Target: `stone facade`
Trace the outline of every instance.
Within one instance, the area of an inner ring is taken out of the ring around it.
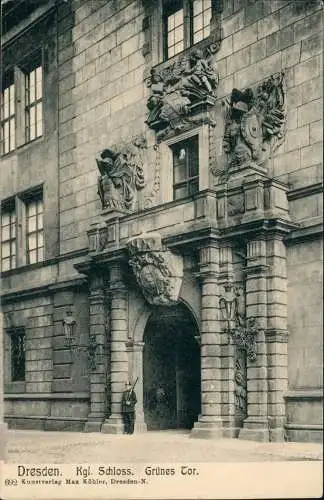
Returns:
[[[42,49],[44,73],[44,134],[1,157],[1,200],[5,201],[42,185],[44,200],[45,261],[27,266],[22,246],[17,267],[2,273],[2,300],[4,344],[5,419],[11,427],[96,431],[121,433],[120,395],[127,379],[137,380],[137,430],[145,431],[149,413],[154,416],[166,401],[161,390],[157,402],[147,392],[146,366],[149,342],[169,346],[176,359],[167,373],[175,373],[168,418],[181,426],[181,411],[189,411],[186,383],[197,384],[199,407],[191,433],[192,437],[235,437],[265,441],[318,441],[322,439],[322,348],[321,291],[322,157],[322,1],[212,0],[211,36],[164,62],[162,51],[162,1],[122,0],[115,2],[104,0],[42,1],[13,24],[4,12],[3,59],[4,72],[31,52],[31,47]],[[198,136],[199,190],[193,195],[175,201],[173,193],[173,146]],[[10,328],[25,328],[25,381],[11,381]],[[186,368],[184,336],[186,315],[192,336],[200,344],[199,381],[191,380]],[[235,316],[224,318],[221,299],[227,287],[240,291],[231,303],[236,309]],[[151,332],[159,327],[153,317],[164,310],[165,343]],[[237,336],[252,336],[256,359],[250,359]],[[73,347],[68,346],[63,324],[67,317],[72,318]],[[249,320],[256,321],[252,332]],[[161,367],[159,376],[167,378]]]

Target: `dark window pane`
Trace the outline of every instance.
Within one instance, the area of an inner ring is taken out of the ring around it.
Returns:
[[[199,180],[197,179],[190,181],[189,186],[189,195],[191,195],[196,194],[199,190]]]
[[[187,185],[182,186],[174,187],[174,199],[176,200],[181,199],[187,197],[188,193]]]
[[[25,381],[25,333],[22,329],[17,332],[11,332],[11,367],[12,381]]]
[[[176,165],[174,168],[174,183],[178,183],[185,180],[186,178],[186,166],[183,162],[183,164]]]

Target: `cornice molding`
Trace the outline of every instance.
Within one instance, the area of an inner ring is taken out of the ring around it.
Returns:
[[[321,216],[314,219],[314,223],[306,226],[300,227],[293,231],[285,237],[285,243],[288,245],[292,245],[311,240],[318,239],[323,237],[323,220]]]
[[[12,43],[34,26],[40,22],[48,16],[55,11],[57,3],[56,0],[48,0],[47,4],[39,7],[32,12],[29,16],[16,26],[10,30],[2,36],[2,50],[4,50]]]
[[[6,304],[13,301],[28,299],[36,297],[40,295],[49,295],[55,293],[55,291],[70,288],[79,287],[84,285],[86,281],[84,277],[76,278],[75,277],[70,279],[58,282],[52,283],[43,284],[32,288],[15,290],[11,290],[10,292],[1,294],[1,300],[2,304]]]
[[[292,201],[293,200],[302,198],[316,194],[322,193],[323,191],[323,184],[324,183],[321,182],[306,186],[305,186],[288,191],[287,195],[288,201]]]

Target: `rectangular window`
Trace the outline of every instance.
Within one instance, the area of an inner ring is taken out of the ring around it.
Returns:
[[[184,10],[182,4],[183,2],[176,1],[174,2],[168,2],[168,4],[165,4],[164,13],[165,46],[165,53],[166,59],[170,58],[180,52],[184,51]]]
[[[26,201],[26,228],[27,250],[27,264],[33,264],[44,260],[44,242],[43,219],[43,199],[41,193],[38,196]]]
[[[173,198],[176,200],[195,194],[199,191],[199,155],[198,136],[194,137],[178,143],[172,146],[173,158],[173,172],[174,176],[173,183]]]
[[[13,73],[11,73],[5,77],[3,81],[3,90],[1,94],[1,133],[2,153],[5,154],[11,152],[15,147],[15,129],[16,125],[15,114],[15,91],[14,78]]]
[[[26,142],[31,141],[43,135],[43,71],[41,63],[25,74],[25,128]]]
[[[210,23],[212,15],[212,9],[211,0],[193,0],[192,7],[192,16],[193,42],[194,44],[200,41],[209,36],[210,32]]]
[[[210,26],[212,15],[212,0],[164,0],[163,5],[164,43],[164,58],[168,59],[181,52],[192,45],[197,43],[206,38],[210,35]]]
[[[2,208],[1,213],[1,272],[7,271],[16,267],[16,216],[15,205],[14,201]]]
[[[25,330],[22,328],[16,328],[9,331],[10,339],[11,366],[11,381],[14,382],[21,381],[25,381],[25,366],[26,362],[25,351]]]

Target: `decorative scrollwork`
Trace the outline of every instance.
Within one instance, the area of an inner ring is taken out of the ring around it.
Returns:
[[[202,102],[208,102],[209,97],[213,105],[219,80],[219,76],[211,56],[212,53],[217,52],[218,48],[216,42],[207,50],[195,49],[190,52],[189,56],[185,56],[161,68],[152,68],[150,78],[146,81],[151,90],[151,94],[147,103],[148,113],[147,124],[152,128],[159,131],[160,136],[166,134],[170,129],[177,130],[182,130],[187,122],[194,121],[192,114],[193,107]]]
[[[246,351],[248,359],[253,362],[256,358],[256,337],[259,330],[256,324],[255,318],[249,318],[244,321],[245,324],[241,325],[236,325],[235,327],[228,330],[229,342],[232,340],[235,345],[240,348]]]
[[[284,73],[282,72],[269,77],[253,91],[250,87],[244,91],[233,89],[230,100],[224,102],[226,109],[226,122],[223,143],[223,148],[228,157],[227,169],[246,166],[261,166],[279,146],[283,142],[286,129],[286,93]]]
[[[147,233],[134,238],[130,239],[127,245],[130,256],[129,263],[136,277],[137,282],[141,289],[144,296],[149,303],[155,305],[171,305],[177,303],[183,276],[183,266],[182,257],[173,253],[169,250],[163,248],[160,233]]]

